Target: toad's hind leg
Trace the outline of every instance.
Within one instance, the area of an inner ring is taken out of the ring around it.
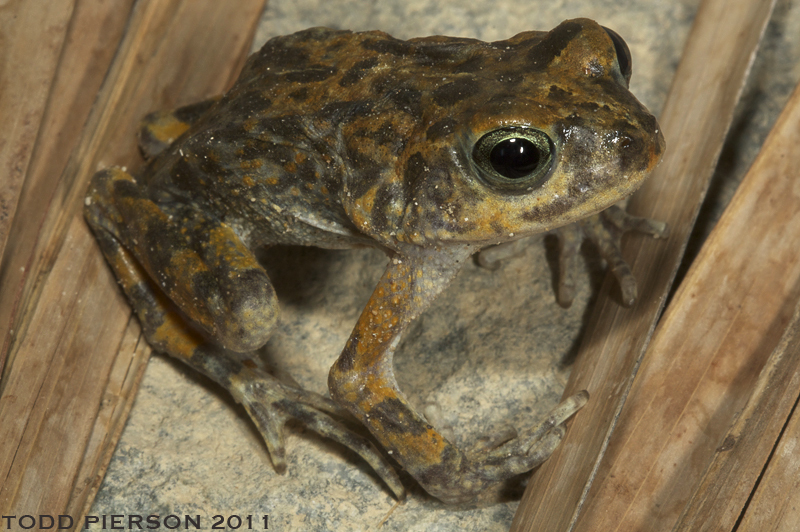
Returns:
[[[168,215],[144,195],[132,176],[119,169],[111,169],[95,174],[84,212],[104,254],[141,322],[145,337],[154,348],[181,360],[223,386],[243,405],[258,427],[278,471],[285,469],[283,427],[288,419],[296,419],[312,430],[352,449],[368,462],[398,497],[403,495],[403,489],[393,469],[369,440],[348,430],[337,419],[342,413],[329,399],[280,381],[265,371],[253,350],[265,342],[275,325],[277,305],[268,276],[249,251],[230,229],[197,213],[197,219]],[[218,335],[226,339],[227,348],[209,340]],[[244,297],[246,303],[236,306],[231,300]]]

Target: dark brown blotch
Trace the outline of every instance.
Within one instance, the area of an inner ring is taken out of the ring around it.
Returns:
[[[249,59],[244,71],[264,72],[269,68],[275,68],[279,69],[296,67],[299,64],[303,64],[309,61],[309,56],[305,49],[300,46],[295,46],[292,38],[282,37],[277,37],[270,40],[255,54]]]
[[[389,219],[387,215],[390,204],[395,195],[392,189],[396,187],[390,184],[379,187],[375,195],[372,210],[370,214],[372,225],[372,231],[382,234],[391,230]]]
[[[453,476],[453,465],[458,463],[459,459],[456,448],[449,445],[444,447],[438,463],[414,472],[414,477],[423,485],[427,487],[438,487],[442,493],[446,493],[454,484],[458,484],[461,479]]]
[[[316,65],[311,65],[295,72],[287,72],[285,75],[285,80],[291,82],[306,83],[319,82],[324,81],[336,74],[337,70],[335,67]]]
[[[399,87],[389,92],[388,99],[400,110],[405,112],[414,117],[420,117],[422,114],[421,91],[407,87]]]
[[[309,99],[310,93],[308,87],[302,87],[294,91],[290,92],[288,96],[297,103],[301,103],[305,102]]]
[[[474,39],[449,37],[443,42],[417,42],[417,47],[415,61],[417,63],[441,64],[462,61],[471,54],[476,45],[484,45],[479,41]]]
[[[347,120],[352,117],[368,115],[374,106],[374,102],[363,100],[357,101],[341,101],[329,103],[323,106],[317,114],[317,118],[327,122],[333,125],[337,125]]]
[[[481,83],[477,80],[473,78],[463,78],[441,86],[433,91],[433,101],[438,105],[442,107],[450,107],[468,98],[473,95],[481,92]]]
[[[434,142],[449,136],[453,134],[458,123],[456,119],[449,117],[438,121],[431,125],[426,131],[426,136],[427,140]]]
[[[348,153],[348,161],[354,178],[348,181],[350,193],[356,198],[360,198],[370,191],[378,178],[385,169],[385,164],[381,163],[366,153],[357,149],[351,149]]]
[[[173,114],[179,121],[189,124],[193,124],[211,109],[219,100],[215,98],[188,105],[175,110]]]
[[[487,56],[480,54],[476,54],[462,61],[455,66],[453,72],[457,74],[462,73],[467,73],[472,74],[477,73],[484,69],[487,63]]]
[[[556,85],[551,85],[548,94],[548,98],[550,98],[558,100],[562,100],[570,97],[572,93]]]
[[[420,180],[424,180],[427,172],[427,164],[423,156],[418,152],[414,152],[408,159],[404,173],[404,183],[406,184],[407,190],[416,190]]]
[[[414,45],[411,43],[387,35],[385,36],[377,37],[365,39],[361,44],[364,49],[383,54],[388,54],[398,56],[408,56],[414,49]]]
[[[339,82],[340,87],[349,87],[353,85],[366,77],[371,69],[373,69],[379,62],[376,57],[372,57],[360,61],[354,64],[351,68],[346,71]]]
[[[582,30],[582,25],[574,21],[569,21],[563,23],[551,31],[547,33],[543,39],[528,52],[528,64],[531,71],[538,72],[546,70],[554,59],[560,56],[562,52],[569,44]]]
[[[382,122],[380,126],[375,131],[372,136],[376,143],[383,146],[391,146],[393,154],[400,153],[399,152],[405,144],[406,140],[400,133],[396,131],[394,122],[390,119],[389,119]]]
[[[261,118],[253,130],[253,134],[265,139],[273,139],[277,138],[292,139],[303,138],[305,135],[305,128],[301,117],[294,115],[288,115],[284,116],[272,116]]]
[[[400,399],[394,398],[388,398],[379,402],[373,406],[369,413],[371,417],[376,418],[382,425],[384,430],[390,434],[400,434],[406,437],[417,437],[426,435],[428,430],[434,428],[427,424],[415,422],[413,418],[401,415],[409,409]]]

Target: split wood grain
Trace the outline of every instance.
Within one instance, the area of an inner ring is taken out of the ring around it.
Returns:
[[[800,452],[797,447],[800,440],[800,414],[795,403],[793,414],[783,433],[776,449],[752,499],[748,506],[736,532],[795,532],[800,522]]]
[[[126,31],[85,128],[72,154],[37,235],[40,241],[29,260],[28,294],[18,307],[18,329],[6,345],[9,355],[0,399],[0,514],[55,514],[85,510],[97,488],[120,431],[149,352],[138,339],[138,329],[131,324],[130,311],[80,214],[88,179],[98,167],[119,164],[133,168],[139,160],[134,133],[142,116],[153,109],[173,107],[222,92],[234,80],[245,58],[265,0],[243,0],[232,4],[213,0],[139,0],[131,12]]]
[[[634,236],[624,242],[623,255],[628,261],[637,280],[640,297],[631,309],[621,308],[611,295],[615,289],[613,280],[607,278],[601,290],[565,391],[565,397],[583,389],[589,390],[591,401],[572,420],[564,440],[554,454],[532,477],[511,527],[512,531],[561,531],[573,530],[630,387],[636,369],[646,348],[680,262],[690,233],[706,191],[757,47],[775,1],[752,0],[734,3],[723,0],[704,0],[699,8],[660,121],[667,143],[666,159],[629,202],[629,212],[665,221],[670,225],[670,238],[665,242]],[[587,518],[580,530],[603,530]]]
[[[3,5],[0,13],[0,114],[3,118],[4,131],[0,138],[0,259],[0,273],[8,270],[7,259],[11,254],[4,254],[10,234],[33,151],[67,31],[76,0],[53,3],[47,0],[31,0]],[[5,340],[5,327],[11,307],[6,303],[0,306],[0,332]],[[3,373],[5,350],[0,339],[0,378]]]
[[[87,228],[77,218],[63,245],[55,270],[48,276],[41,303],[35,310],[30,329],[34,333],[23,336],[19,355],[11,367],[0,403],[0,464],[3,481],[0,490],[0,509],[3,515],[56,515],[63,513],[99,409],[114,360],[109,354],[119,349],[120,338],[115,329],[123,330],[131,317],[121,294],[103,294],[102,287],[113,280],[102,256],[98,255]]]
[[[43,112],[38,135],[18,199],[19,216],[9,219],[9,233],[0,268],[0,330],[5,348],[0,351],[0,374],[13,337],[19,334],[24,313],[14,311],[28,308],[27,301],[35,292],[36,281],[29,273],[40,270],[46,246],[52,245],[50,235],[54,231],[63,233],[65,226],[55,224],[53,213],[60,212],[65,196],[60,192],[69,183],[61,183],[67,175],[64,170],[87,119],[125,28],[134,0],[77,0],[69,24],[63,24],[67,33],[50,90],[51,98],[37,102]],[[26,59],[36,66],[41,63],[26,50]],[[24,26],[32,22],[19,22]],[[26,1],[15,5],[27,5]]]
[[[14,2],[0,10],[0,79],[3,83],[3,88],[0,92],[0,116],[4,116],[4,132],[0,139],[0,173],[3,177],[3,183],[0,189],[0,256],[5,246],[9,227],[15,213],[19,195],[41,121],[42,115],[76,0],[55,3],[45,0],[29,0],[24,2]]]
[[[764,521],[779,521],[792,522],[794,528],[800,523],[800,507],[796,504],[800,499],[791,496],[800,489],[800,449],[795,448],[799,435],[796,430],[798,414],[795,410],[800,396],[800,305],[796,305],[792,320],[761,373],[746,406],[720,444],[700,484],[675,528],[674,532],[732,531],[746,506],[748,521],[759,524],[754,530],[774,530],[778,527]],[[794,521],[786,521],[783,517],[785,507],[796,509]],[[751,504],[746,504],[758,482],[758,493]],[[782,433],[794,411],[794,420],[781,438]],[[760,483],[759,478],[769,462],[769,470]],[[779,439],[781,440],[773,459],[769,460]]]
[[[731,202],[704,245],[661,320],[621,416],[577,530],[637,531],[671,531],[700,484],[704,472],[720,448],[726,448],[725,435],[753,391],[759,374],[789,322],[800,295],[800,192],[797,176],[800,154],[796,148],[800,139],[800,90],[796,90]],[[746,486],[729,487],[742,505],[746,499]],[[733,516],[721,513],[718,519],[736,524]],[[713,530],[725,530],[714,523]]]

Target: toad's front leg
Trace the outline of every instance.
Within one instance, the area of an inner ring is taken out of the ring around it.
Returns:
[[[432,495],[445,502],[455,504],[469,502],[493,484],[532,469],[549,457],[563,437],[562,424],[586,402],[588,395],[583,392],[564,401],[539,425],[492,449],[482,449],[469,456],[450,443],[431,425],[411,407],[399,388],[393,374],[392,356],[404,330],[446,286],[473,251],[467,246],[444,250],[428,250],[392,258],[358,322],[344,350],[332,368],[329,377],[329,387],[334,400],[354,414],[405,469]]]

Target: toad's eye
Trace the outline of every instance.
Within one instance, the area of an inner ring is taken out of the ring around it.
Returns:
[[[545,180],[551,167],[553,146],[548,136],[539,130],[521,127],[510,127],[495,130],[481,137],[474,147],[473,158],[477,165],[483,170],[483,174],[489,184],[509,192],[523,192],[539,185]]]
[[[625,41],[615,32],[609,28],[603,27],[603,28],[612,40],[615,50],[620,71],[623,77],[629,85],[632,73],[632,60],[630,51]]]

